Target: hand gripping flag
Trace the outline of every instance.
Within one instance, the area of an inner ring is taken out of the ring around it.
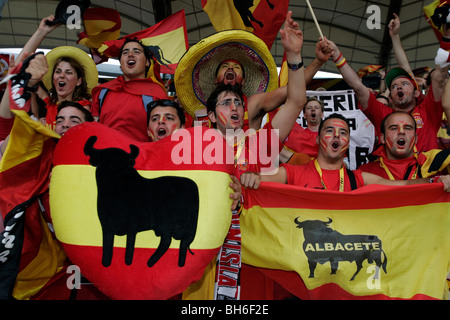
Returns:
[[[30,107],[29,94],[26,90],[28,79],[24,72],[27,63],[33,56],[24,61],[24,68],[21,63],[11,72],[16,75],[10,82],[10,103],[10,107],[15,116],[14,124],[10,134],[9,143],[0,163],[0,211],[3,217],[5,230],[1,233],[0,250],[0,299],[29,299],[48,283],[63,267],[66,256],[47,224],[51,222],[48,212],[48,188],[52,157],[55,141],[60,136],[48,128],[30,118],[27,113]]]
[[[226,154],[233,156],[233,150],[216,130],[199,127],[178,131],[169,138],[157,142],[145,143],[136,142],[99,123],[84,123],[69,130],[59,141],[54,153],[54,161],[50,189],[50,201],[55,232],[70,260],[80,268],[81,273],[106,295],[114,299],[167,299],[183,291],[192,283],[201,278],[204,270],[217,254],[228,232],[231,223],[230,174],[234,172],[234,162],[224,162]]]
[[[450,212],[449,207],[450,195],[442,190],[442,184],[433,184],[393,187],[372,185],[347,193],[302,188],[295,186],[264,182],[258,190],[246,191],[245,206],[241,216],[242,248],[243,263],[263,269],[264,274],[268,275],[289,291],[302,299],[446,299],[448,288],[446,280],[449,269],[450,247]]]
[[[246,30],[253,33],[266,43],[267,47],[270,49],[281,27],[285,20],[289,4],[289,0],[280,0],[276,1],[272,0],[241,1],[233,0],[202,0],[202,8],[208,15],[216,31],[220,31],[232,29],[237,29]]]
[[[174,74],[178,62],[189,47],[187,34],[185,14],[184,10],[181,10],[149,28],[128,35],[117,40],[105,41],[98,51],[103,55],[110,57],[118,57],[120,49],[124,43],[125,38],[137,38],[153,53],[156,60],[159,65],[162,73],[170,74]]]

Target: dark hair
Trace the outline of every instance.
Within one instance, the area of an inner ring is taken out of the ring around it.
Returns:
[[[401,113],[404,114],[408,115],[413,121],[414,125],[414,130],[415,132],[417,128],[417,124],[413,116],[410,114],[406,112],[398,110],[396,110],[384,117],[381,123],[381,125],[380,127],[381,133],[385,134],[386,126],[386,122],[388,118],[395,114]]]
[[[183,108],[175,101],[170,99],[159,99],[161,100],[157,100],[150,102],[147,106],[147,125],[148,125],[150,118],[151,113],[154,108],[159,107],[171,107],[175,108],[181,125],[185,125],[185,116]]]
[[[83,114],[86,122],[92,122],[95,120],[94,119],[90,111],[89,111],[80,104],[76,102],[72,101],[62,101],[59,105],[57,110],[58,112],[59,113],[63,108],[68,107],[73,107],[81,111]]]
[[[69,63],[75,71],[77,75],[77,78],[81,78],[82,80],[81,84],[75,88],[72,97],[72,101],[90,100],[91,98],[87,85],[85,73],[83,66],[76,60],[70,57],[62,57],[56,61],[54,67],[52,71],[52,85],[49,91],[50,99],[54,103],[58,102],[58,98],[56,89],[53,83],[53,76],[58,65],[63,61]]]
[[[216,107],[218,102],[218,98],[221,93],[225,92],[226,94],[231,93],[235,94],[236,95],[242,100],[244,100],[244,94],[240,86],[227,84],[225,85],[221,84],[216,87],[212,92],[209,97],[208,97],[206,106],[207,108],[207,113],[213,112],[215,114]],[[216,124],[212,123],[213,128],[216,128]]]
[[[349,122],[347,118],[342,115],[337,113],[332,113],[334,114],[330,114],[329,116],[322,120],[319,126],[318,133],[320,134],[321,131],[325,122],[326,121],[330,119],[340,119],[344,121],[346,121],[345,122],[350,129],[350,127]]]

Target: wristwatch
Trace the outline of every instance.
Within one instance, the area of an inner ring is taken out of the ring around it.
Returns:
[[[300,69],[304,65],[303,61],[297,64],[290,64],[288,61],[287,64],[288,68],[294,71]]]

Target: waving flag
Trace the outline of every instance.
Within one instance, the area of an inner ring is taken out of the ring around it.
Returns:
[[[184,10],[180,10],[157,24],[147,29],[130,34],[117,40],[105,41],[99,49],[100,54],[110,57],[118,57],[120,49],[124,43],[125,38],[138,38],[149,50],[153,52],[154,56],[161,67],[161,73],[174,74],[178,62],[189,47],[186,24],[185,14]]]
[[[24,90],[24,82],[10,82],[15,92],[10,100],[10,106],[15,116],[14,123],[7,148],[0,162],[0,209],[4,222],[4,230],[0,236],[0,299],[29,299],[48,283],[63,267],[66,255],[46,224],[51,222],[47,213],[49,196],[48,191],[49,178],[53,150],[59,135],[28,116],[27,112],[30,106]],[[19,64],[13,73],[18,73],[23,64]]]
[[[260,0],[250,1],[228,0],[202,0],[202,8],[208,15],[216,31],[221,31],[231,29],[239,29],[246,30],[253,33],[265,42],[269,49],[269,51],[286,17],[290,0]]]
[[[101,55],[98,51],[104,41],[117,40],[120,36],[121,20],[119,12],[113,9],[107,8],[87,8],[84,13],[83,20],[85,31],[78,35],[79,39],[77,43],[83,44],[90,49],[94,60],[97,64],[108,60],[108,58]]]
[[[450,195],[442,190],[442,184],[419,185],[402,187],[368,186],[349,193],[344,193],[307,189],[289,185],[264,182],[259,190],[248,191],[241,221],[243,263],[260,268],[289,291],[302,299],[445,299],[449,290],[446,280],[449,269],[450,249],[450,213],[449,209]]]

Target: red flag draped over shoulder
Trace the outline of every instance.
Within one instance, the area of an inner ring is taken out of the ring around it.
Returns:
[[[259,190],[246,190],[245,206],[241,215],[242,249],[243,263],[259,268],[265,274],[302,299],[446,299],[448,292],[447,278],[450,255],[450,213],[449,209],[450,195],[442,190],[442,184],[432,184],[395,187],[372,185],[347,193],[310,189],[275,183],[262,183]],[[242,281],[242,292],[244,296],[245,285]]]
[[[121,21],[119,12],[110,8],[87,8],[84,13],[83,20],[85,31],[78,35],[79,39],[77,43],[83,44],[91,50],[92,57],[97,64],[108,60],[108,57],[101,54],[98,51],[103,42],[117,39],[120,37]]]
[[[265,0],[245,1],[223,0],[202,0],[202,8],[208,15],[216,31],[221,31],[231,29],[239,29],[246,30],[253,33],[265,42],[269,49],[269,51],[281,27],[285,20],[289,4],[289,0]]]
[[[136,38],[139,40],[152,51],[158,64],[160,65],[160,72],[168,74],[174,74],[177,65],[179,61],[188,48],[189,44],[187,34],[185,14],[184,10],[181,10],[149,28],[128,35],[117,40],[105,41],[98,51],[107,57],[118,57],[120,48],[122,47],[126,38]]]

